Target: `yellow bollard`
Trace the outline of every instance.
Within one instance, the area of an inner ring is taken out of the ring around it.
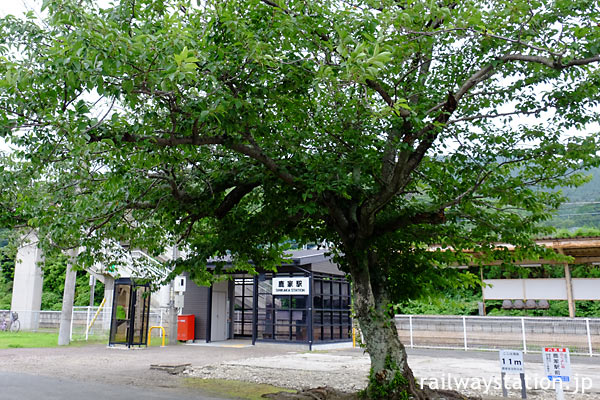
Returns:
[[[165,329],[161,326],[154,326],[150,327],[148,335],[148,346],[152,345],[151,344],[151,337],[152,329],[153,329],[157,328],[162,330],[162,342],[161,347],[165,347]]]
[[[357,328],[353,327],[352,332],[352,336],[353,348],[357,347],[356,346],[356,329]]]

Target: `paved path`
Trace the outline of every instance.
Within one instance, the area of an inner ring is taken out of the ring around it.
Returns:
[[[211,398],[198,393],[198,389],[189,389],[181,376],[171,375],[166,372],[150,369],[150,365],[155,364],[177,365],[181,364],[204,365],[216,364],[225,361],[264,355],[283,354],[282,348],[277,346],[267,346],[260,349],[252,346],[243,348],[235,347],[179,346],[155,347],[138,349],[108,348],[104,345],[90,345],[79,347],[37,348],[22,348],[0,349],[0,399],[6,399],[4,393],[9,393],[5,388],[4,383],[10,384],[14,393],[18,393],[21,387],[34,397],[14,397],[15,399],[36,400],[54,399],[47,396],[45,390],[49,383],[59,388],[64,387],[77,393],[78,388],[96,390],[102,393],[114,386],[119,388],[125,395],[132,394],[127,399],[144,399],[143,395],[134,393],[167,393],[164,397],[149,397],[149,399],[171,399],[180,397],[185,400]],[[77,400],[103,398],[95,396],[84,397],[78,395]],[[121,400],[121,396],[105,398]],[[67,399],[60,396],[56,399]],[[171,395],[176,392],[177,396]]]
[[[23,373],[0,372],[0,397],[4,400],[80,400],[84,399],[103,400],[112,400],[116,399],[123,400],[170,400],[174,399],[183,400],[218,400],[218,399],[197,394],[184,393],[174,390],[152,388],[152,389],[104,383],[97,383],[27,374]]]

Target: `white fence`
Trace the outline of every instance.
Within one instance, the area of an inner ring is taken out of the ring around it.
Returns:
[[[413,348],[437,348],[470,350],[494,350],[506,348],[515,349],[521,349],[525,352],[541,352],[543,347],[568,347],[571,353],[591,356],[600,354],[600,318],[562,318],[540,317],[503,317],[400,315],[396,315],[395,319],[400,339],[407,346]]]
[[[111,308],[103,308],[98,313],[98,307],[84,307],[73,307],[73,313],[71,323],[71,340],[86,340],[89,338],[104,339],[108,339],[110,328],[110,323],[112,311]],[[22,330],[44,332],[57,332],[59,328],[61,311],[52,311],[46,310],[38,311],[16,310],[18,312]],[[168,308],[151,308],[149,316],[148,326],[163,326],[168,333],[168,314]],[[151,336],[162,336],[161,330],[154,330]],[[0,316],[8,316],[8,310],[0,310]]]

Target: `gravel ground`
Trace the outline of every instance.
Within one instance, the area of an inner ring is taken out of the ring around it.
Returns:
[[[365,387],[367,380],[363,370],[355,371],[311,371],[297,370],[291,371],[288,369],[261,367],[251,367],[243,365],[219,364],[214,366],[194,367],[192,370],[183,372],[184,375],[206,379],[210,378],[239,380],[249,382],[270,384],[275,386],[300,390],[311,388],[329,386],[345,392],[354,392],[360,390]]]
[[[202,378],[232,379],[258,383],[265,383],[299,390],[323,386],[329,386],[345,392],[354,392],[365,387],[369,366],[368,356],[357,350],[334,350],[326,352],[300,352],[277,356],[269,356],[227,361],[211,365],[194,367],[183,374],[187,376]],[[456,358],[445,356],[443,352],[438,356],[410,355],[409,361],[416,376],[434,388],[458,390],[468,396],[487,398],[496,398],[502,396],[498,374],[487,372],[498,369],[496,360],[480,359],[481,353],[470,353],[472,357]],[[541,374],[536,374],[535,370],[541,368],[541,363],[531,363],[527,370],[532,383],[532,388],[528,390],[528,398],[535,400],[547,400],[555,398],[555,391],[534,387],[536,378],[541,384],[545,383]],[[574,393],[575,387],[571,386],[565,393],[565,400],[596,400],[600,398],[600,394],[596,385],[588,393]],[[578,377],[585,376],[586,371],[590,373],[590,382],[600,377],[600,366],[587,363],[574,367]],[[507,377],[510,398],[521,398],[518,376],[511,375]],[[449,379],[453,383],[462,378],[471,379],[466,387],[457,388],[455,384],[448,384]],[[454,362],[463,365],[461,370],[451,368]],[[448,370],[455,370],[455,374],[449,374]],[[485,383],[489,385],[486,390]],[[437,382],[437,387],[432,386]]]

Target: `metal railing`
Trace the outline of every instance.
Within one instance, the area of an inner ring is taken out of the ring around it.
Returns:
[[[542,317],[446,316],[416,315],[395,315],[396,325],[400,339],[407,346],[413,348],[435,348],[473,350],[521,349],[525,352],[540,352],[545,347],[568,347],[572,354],[595,356],[600,355],[600,318],[564,318]]]
[[[71,340],[106,339],[108,340],[112,310],[110,307],[104,307],[98,312],[98,307],[74,306],[71,323]],[[60,321],[60,317],[61,311],[41,310],[43,311],[17,310],[12,310],[18,312],[19,318],[21,322],[21,330],[25,331],[42,332],[58,332]],[[169,308],[151,308],[149,316],[148,326],[163,326],[168,333],[169,312]],[[152,332],[153,337],[162,337],[162,330]],[[8,312],[8,310],[0,310],[0,316]]]

